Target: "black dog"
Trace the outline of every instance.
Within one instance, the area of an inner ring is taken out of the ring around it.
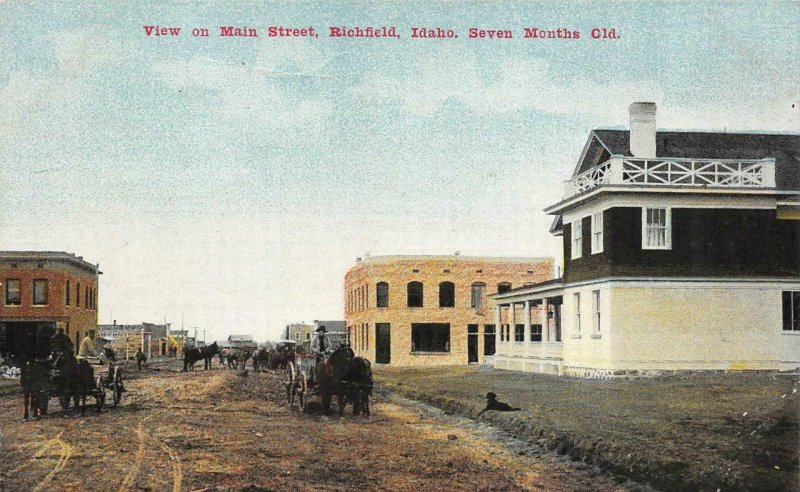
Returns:
[[[486,396],[487,404],[485,408],[479,412],[478,416],[489,410],[502,411],[518,411],[522,409],[517,407],[512,407],[505,403],[497,401],[497,396],[494,392],[489,392]]]

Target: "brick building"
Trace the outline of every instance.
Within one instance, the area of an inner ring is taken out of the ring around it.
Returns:
[[[359,262],[346,273],[344,287],[345,325],[351,345],[356,354],[376,363],[401,366],[454,365],[483,362],[485,356],[494,355],[495,331],[492,306],[487,296],[493,293],[544,281],[552,278],[553,260],[549,258],[511,258],[467,257],[455,256],[387,256],[369,257]]]
[[[0,357],[7,358],[44,357],[49,353],[49,340],[58,328],[63,328],[74,344],[77,351],[83,337],[88,334],[94,338],[97,330],[97,317],[99,268],[70,253],[56,252],[0,251],[0,282],[2,286],[3,301],[0,305]]]
[[[286,326],[284,336],[284,340],[290,340],[295,342],[299,345],[304,345],[307,349],[310,345],[312,334],[315,328],[314,325],[302,323],[294,323]]]

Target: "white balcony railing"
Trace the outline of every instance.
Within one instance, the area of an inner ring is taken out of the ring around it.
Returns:
[[[646,185],[733,188],[775,188],[775,158],[751,160],[665,158],[639,158],[614,155],[606,161],[580,174],[565,182],[565,199],[603,185]]]

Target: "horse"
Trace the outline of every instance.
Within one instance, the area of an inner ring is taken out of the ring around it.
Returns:
[[[252,357],[253,361],[253,367],[255,372],[258,373],[262,368],[266,369],[268,367],[268,363],[270,355],[268,350],[264,348],[254,350]]]
[[[285,370],[287,366],[291,361],[292,364],[295,360],[295,353],[293,349],[289,349],[282,352],[270,352],[270,356],[268,360],[267,367],[270,370]]]
[[[96,389],[96,385],[94,377],[94,370],[86,359],[80,359],[76,358],[71,354],[61,354],[56,360],[54,365],[57,370],[57,375],[52,379],[56,385],[60,394],[60,401],[63,411],[69,410],[70,399],[74,400],[75,407],[80,406],[81,415],[85,415],[86,403],[87,396],[90,391]],[[100,412],[103,404],[102,398],[98,396],[97,411]]]
[[[208,346],[200,348],[186,348],[185,346],[183,350],[184,354],[184,365],[183,370],[184,372],[188,370],[194,371],[194,364],[200,360],[204,360],[204,369],[207,370],[211,369],[211,358],[219,352],[219,348],[216,342],[215,342]]]
[[[354,416],[362,414],[366,417],[370,417],[369,398],[372,392],[373,382],[371,364],[368,359],[360,357],[355,357],[352,361],[349,368],[345,374],[343,381],[349,390],[347,399],[352,402]]]
[[[315,380],[318,386],[323,408],[327,415],[330,411],[331,396],[336,395],[339,415],[343,415],[347,402],[352,403],[354,416],[362,414],[369,417],[369,397],[373,384],[371,366],[369,361],[361,357],[355,357],[353,351],[349,346],[343,345],[336,349],[327,360],[323,360],[317,363],[315,370]]]
[[[47,388],[50,378],[50,367],[48,361],[43,359],[29,359],[22,362],[20,382],[23,393],[23,403],[24,407],[23,416],[23,421],[28,421],[31,413],[34,419],[47,414],[48,399]]]

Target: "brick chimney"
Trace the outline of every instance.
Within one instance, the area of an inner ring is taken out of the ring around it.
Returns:
[[[651,158],[656,156],[656,104],[652,102],[634,102],[629,106],[630,124],[630,140],[629,145],[631,153],[635,157]]]

